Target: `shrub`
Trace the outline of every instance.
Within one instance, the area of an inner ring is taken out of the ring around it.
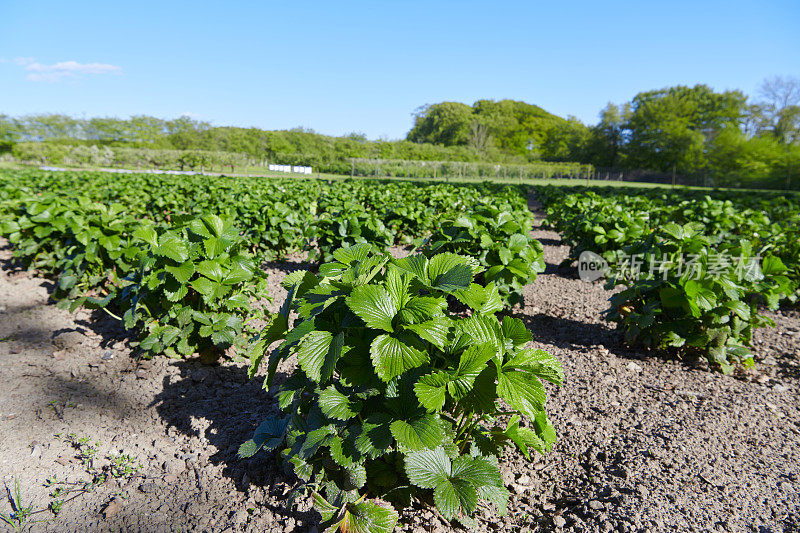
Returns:
[[[185,226],[164,230],[148,225],[136,230],[135,235],[148,245],[137,272],[131,278],[134,283],[122,290],[120,306],[127,309],[123,317],[126,328],[140,327],[141,333],[140,348],[150,354],[165,353],[171,357],[188,355],[198,351],[205,361],[213,361],[232,345],[244,345],[246,332],[244,319],[261,317],[265,313],[250,309],[252,297],[266,295],[266,277],[245,250],[245,243],[232,223],[212,214],[189,221]]]
[[[289,293],[280,313],[251,345],[251,377],[273,341],[283,340],[269,355],[265,386],[272,386],[279,363],[296,354],[299,367],[275,390],[281,413],[264,421],[238,452],[246,458],[261,450],[277,450],[313,495],[326,525],[349,531],[391,531],[398,514],[382,500],[404,505],[414,496],[433,502],[444,517],[470,523],[479,498],[492,502],[502,514],[508,495],[500,476],[497,459],[507,443],[514,443],[527,457],[531,449],[544,453],[556,439],[545,411],[546,392],[541,379],[560,385],[564,376],[558,361],[545,351],[524,348],[532,336],[520,319],[495,316],[503,307],[497,288],[472,282],[480,268],[475,260],[450,253],[394,259],[364,244],[333,251],[334,260],[321,266],[318,274],[295,272],[285,278]],[[448,300],[457,299],[472,308],[470,317],[449,312]],[[289,329],[289,311],[296,310],[299,317]]]
[[[477,258],[485,271],[479,274],[479,281],[486,283],[493,283],[497,288],[501,297],[508,307],[523,301],[522,287],[533,282],[539,273],[544,271],[543,245],[528,235],[530,222],[525,218],[521,221],[505,208],[486,205],[477,208],[472,212],[462,214],[453,220],[444,222],[441,230],[431,237],[425,250],[425,254],[430,257],[437,253],[444,252],[457,253]]]

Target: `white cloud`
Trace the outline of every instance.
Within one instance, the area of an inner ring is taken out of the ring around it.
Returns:
[[[3,58],[0,58],[0,64],[7,63],[7,60]]]
[[[75,61],[66,61],[48,65],[39,63],[29,58],[16,58],[15,61],[18,65],[23,65],[26,71],[31,73],[25,78],[30,81],[39,82],[57,82],[67,78],[77,78],[83,75],[118,74],[122,71],[121,67],[114,65],[99,63],[79,63]]]
[[[198,120],[199,119],[201,115],[197,113],[186,111],[181,114],[181,115],[194,120]]]
[[[24,66],[34,62],[34,58],[30,57],[17,57],[15,58],[14,59],[14,63],[18,64],[16,65]]]

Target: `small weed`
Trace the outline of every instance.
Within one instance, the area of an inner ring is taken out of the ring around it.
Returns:
[[[143,467],[137,463],[135,458],[128,454],[110,454],[105,457],[110,463],[98,468],[95,463],[99,455],[100,442],[85,436],[80,437],[73,432],[62,439],[78,451],[76,456],[81,462],[86,472],[90,475],[90,479],[77,481],[59,480],[55,474],[47,479],[44,486],[52,489],[49,495],[51,499],[48,509],[56,516],[60,513],[64,504],[81,496],[92,492],[110,478],[119,479],[128,479],[137,473]],[[57,434],[56,438],[62,438],[61,434]]]
[[[0,521],[16,529],[21,529],[28,519],[34,513],[32,505],[25,506],[22,501],[21,486],[19,478],[15,475],[13,485],[13,492],[4,481],[6,495],[12,510],[10,514],[0,513]]]
[[[64,502],[63,500],[58,499],[54,499],[49,503],[49,508],[53,514],[57,516],[61,511],[62,506]]]
[[[115,455],[113,454],[108,456],[111,462],[109,467],[110,473],[114,478],[125,478],[131,476],[136,473],[141,469],[141,465],[137,465],[135,458],[127,454]]]

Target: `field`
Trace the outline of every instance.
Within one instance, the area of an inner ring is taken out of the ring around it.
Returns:
[[[0,396],[1,472],[18,509],[0,508],[9,524],[45,531],[141,530],[190,531],[321,531],[330,524],[358,531],[443,531],[460,526],[482,531],[795,531],[800,518],[800,383],[800,198],[795,195],[747,191],[575,186],[557,182],[521,184],[139,175],[0,169],[0,369],[6,380]],[[584,281],[585,251],[604,262],[604,279]]]

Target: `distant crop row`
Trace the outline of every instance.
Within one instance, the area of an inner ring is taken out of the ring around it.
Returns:
[[[527,217],[526,200],[521,188],[485,184],[466,186],[393,182],[377,185],[360,181],[328,182],[314,180],[212,177],[208,176],[183,177],[141,174],[123,176],[89,172],[55,173],[29,171],[6,171],[0,174],[0,200],[25,199],[40,195],[41,201],[85,198],[90,202],[108,205],[118,203],[126,215],[159,223],[169,222],[176,217],[212,214],[235,220],[255,252],[270,258],[279,258],[317,243],[322,254],[339,245],[373,241],[382,245],[406,244],[437,229],[438,221],[465,211],[478,204],[489,203],[514,212],[518,216]]]
[[[755,328],[775,324],[761,312],[763,308],[776,309],[781,302],[796,303],[800,295],[800,204],[796,196],[715,190],[713,197],[703,192],[626,191],[577,188],[570,190],[542,187],[536,190],[547,210],[547,219],[564,237],[573,249],[568,263],[578,259],[583,252],[593,252],[602,256],[609,264],[607,289],[622,285],[624,289],[612,297],[607,317],[619,324],[628,342],[639,342],[656,347],[673,349],[682,354],[701,354],[724,371],[731,371],[735,362],[753,364],[749,348]]]

